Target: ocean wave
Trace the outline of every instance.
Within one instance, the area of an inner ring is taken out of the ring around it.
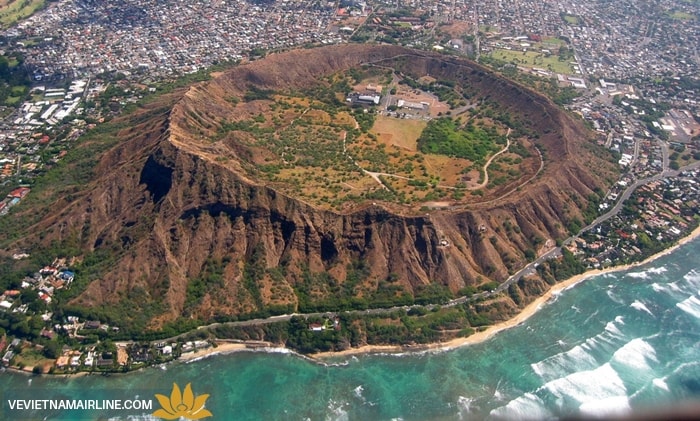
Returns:
[[[509,402],[504,406],[495,409],[491,411],[488,418],[500,420],[507,419],[530,420],[537,420],[553,418],[552,412],[548,411],[543,401],[537,396],[531,393],[527,393]]]
[[[629,400],[626,396],[615,396],[594,401],[586,402],[579,406],[580,414],[586,417],[601,418],[616,416],[623,416],[629,414],[631,411]]]
[[[353,389],[353,392],[354,396],[364,404],[366,403],[366,399],[363,394],[364,390],[363,386],[361,385],[360,385]]]
[[[600,310],[596,310],[591,314],[584,320],[583,324],[587,324],[592,318],[598,315],[599,311]]]
[[[645,312],[652,316],[654,316],[654,314],[647,308],[645,304],[638,300],[636,300],[629,306],[637,310]]]
[[[664,266],[660,266],[662,267],[655,268],[651,268],[647,270],[648,273],[655,274],[660,274],[665,273],[669,270]]]
[[[658,388],[666,391],[670,391],[668,384],[666,382],[665,378],[657,378],[653,379],[652,384]]]
[[[632,278],[640,279],[644,280],[649,279],[649,274],[647,271],[644,271],[640,272],[630,272],[625,275]]]
[[[607,323],[605,327],[605,331],[617,337],[620,337],[625,336],[624,335],[616,325],[616,321],[612,321]]]
[[[615,325],[624,325],[623,316],[618,316],[612,321],[607,323],[604,330],[600,333],[594,336],[588,338],[582,343],[562,352],[556,354],[530,365],[535,374],[545,381],[550,381],[569,373],[585,370],[593,370],[609,358],[602,355],[609,355],[619,348],[626,341],[624,333]],[[563,344],[558,341],[559,346]],[[597,353],[600,357],[595,357]]]
[[[676,304],[676,306],[685,312],[695,317],[696,318],[700,319],[700,300],[694,295],[681,302]]]
[[[598,361],[581,345],[578,345],[565,352],[560,353],[536,363],[531,364],[532,370],[541,378],[546,381],[553,380],[562,376],[563,374],[586,369],[593,369],[599,365]]]
[[[656,355],[656,350],[647,342],[640,338],[636,338],[626,344],[614,353],[611,360],[617,364],[627,366],[635,370],[635,375],[639,377],[645,372],[649,372],[651,369],[650,362],[658,362]]]
[[[601,366],[593,370],[579,371],[546,383],[541,389],[546,391],[556,397],[572,399],[581,404],[589,403],[599,401],[613,397],[627,396],[627,390],[622,380],[610,363],[606,363]],[[561,398],[557,402],[563,402]]]
[[[346,402],[338,402],[331,399],[328,403],[327,408],[330,412],[326,414],[325,419],[327,421],[349,421],[349,415],[346,408],[350,405]]]
[[[614,302],[618,304],[624,305],[625,304],[623,300],[616,295],[611,289],[607,289],[606,292],[607,296]]]
[[[470,418],[470,416],[474,410],[480,409],[474,405],[475,399],[462,396],[458,397],[457,405],[459,409],[459,419],[464,419],[464,417]]]
[[[684,291],[683,290],[678,284],[678,281],[667,284],[672,291],[680,292]]]
[[[637,279],[646,280],[650,279],[657,276],[665,273],[669,270],[664,266],[660,267],[654,267],[646,269],[642,271],[636,272],[630,272],[626,273],[626,276]]]
[[[700,272],[694,269],[692,269],[687,273],[683,276],[683,280],[689,284],[694,288],[696,292],[700,293]]]
[[[658,283],[655,282],[651,284],[651,288],[656,292],[668,292],[668,287],[663,286]]]

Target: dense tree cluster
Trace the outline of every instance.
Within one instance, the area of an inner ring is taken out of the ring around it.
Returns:
[[[495,133],[468,123],[465,127],[460,127],[459,122],[450,118],[439,118],[430,121],[418,140],[418,146],[421,152],[426,153],[446,155],[453,157],[462,158],[478,163],[483,163],[488,155],[497,151],[498,147],[494,137]]]

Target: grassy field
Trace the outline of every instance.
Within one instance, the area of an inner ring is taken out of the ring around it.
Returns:
[[[512,50],[498,49],[491,53],[492,57],[509,63],[513,63],[519,66],[530,67],[536,67],[562,74],[574,74],[571,64],[567,60],[566,62],[560,61],[558,56],[555,53],[547,57],[542,53],[531,51],[525,51],[527,52]]]
[[[45,0],[0,0],[0,28],[4,29],[9,27],[23,19],[30,16],[45,5]]]
[[[24,367],[28,367],[32,368],[36,366],[47,367],[53,365],[54,361],[46,358],[37,350],[33,348],[23,348],[21,353],[15,357],[15,363],[23,365]]]
[[[679,20],[694,20],[698,18],[694,15],[686,12],[680,11],[675,11],[671,13],[669,13],[669,15],[672,19]]]
[[[383,116],[378,116],[371,132],[377,135],[380,140],[389,145],[393,145],[411,151],[417,151],[417,140],[423,130],[426,126],[427,122],[420,120],[409,120]]]
[[[579,23],[579,18],[573,15],[564,14],[566,15],[563,15],[563,18],[568,24],[573,25],[578,25]]]

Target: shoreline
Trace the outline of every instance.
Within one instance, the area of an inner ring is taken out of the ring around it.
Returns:
[[[226,355],[241,352],[273,352],[290,353],[319,364],[328,365],[328,359],[348,356],[385,353],[389,354],[410,353],[417,353],[429,351],[443,352],[487,341],[499,333],[519,325],[534,315],[556,295],[592,277],[627,270],[644,265],[653,261],[676,250],[683,245],[700,237],[700,225],[686,236],[678,240],[674,245],[651,256],[639,262],[602,269],[594,269],[569,278],[554,285],[542,295],[536,298],[510,319],[489,326],[486,330],[478,331],[467,337],[456,338],[448,341],[410,346],[402,345],[366,345],[339,351],[332,351],[309,354],[302,354],[278,344],[256,341],[241,341],[221,339],[214,339],[215,346],[185,354],[164,364],[179,363],[189,363],[219,355]],[[75,378],[95,374],[88,372],[64,373],[55,375],[70,378]],[[5,367],[9,371],[20,372],[29,376],[36,376],[32,372]],[[55,376],[52,374],[42,374],[38,376]],[[112,374],[130,374],[128,373],[110,373]]]
[[[236,352],[251,350],[245,343],[231,342],[220,342],[215,340],[216,346],[211,347],[182,355],[178,358],[175,359],[171,362],[178,362],[189,363],[213,356],[218,355],[224,355]]]
[[[428,351],[447,351],[458,348],[484,342],[501,332],[521,324],[538,312],[554,296],[592,277],[627,270],[644,265],[653,261],[676,250],[683,245],[695,239],[700,237],[700,225],[686,236],[678,240],[674,245],[651,256],[639,262],[602,269],[594,269],[572,277],[553,285],[550,289],[527,305],[515,316],[505,321],[490,326],[485,330],[476,332],[468,337],[454,339],[444,342],[417,345],[413,347],[397,345],[367,345],[340,351],[322,352],[308,355],[308,357],[320,361],[331,358],[355,355],[381,353],[401,353],[406,352],[410,353]]]

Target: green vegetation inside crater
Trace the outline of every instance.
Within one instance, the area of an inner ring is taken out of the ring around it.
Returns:
[[[459,122],[449,118],[441,118],[430,121],[418,140],[418,145],[421,152],[445,155],[467,159],[482,165],[490,154],[497,152],[499,148],[494,140],[498,139],[505,144],[494,128],[484,129],[468,123],[465,127],[460,127]]]
[[[235,152],[233,157],[251,177],[265,180],[277,189],[318,206],[339,210],[345,208],[346,204],[380,200],[408,205],[437,200],[461,200],[466,197],[465,190],[476,186],[483,178],[483,166],[489,157],[503,148],[507,129],[514,129],[513,140],[526,135],[521,123],[490,101],[469,105],[467,94],[456,83],[449,81],[416,80],[383,68],[363,66],[321,78],[315,86],[299,91],[273,91],[250,86],[242,98],[230,101],[238,111],[221,124],[214,142],[220,142]],[[531,154],[514,141],[513,151],[501,156],[491,169],[494,181],[488,187],[514,182],[522,176],[522,158],[528,159]],[[434,115],[409,115],[407,110],[397,110],[396,100],[409,101],[415,95],[441,108],[454,119],[438,118]],[[391,92],[394,104],[358,105],[345,99],[353,92],[366,92],[370,86],[383,94],[384,101]],[[201,125],[203,118],[193,114],[193,119]],[[226,163],[231,158],[221,155],[219,162]]]

